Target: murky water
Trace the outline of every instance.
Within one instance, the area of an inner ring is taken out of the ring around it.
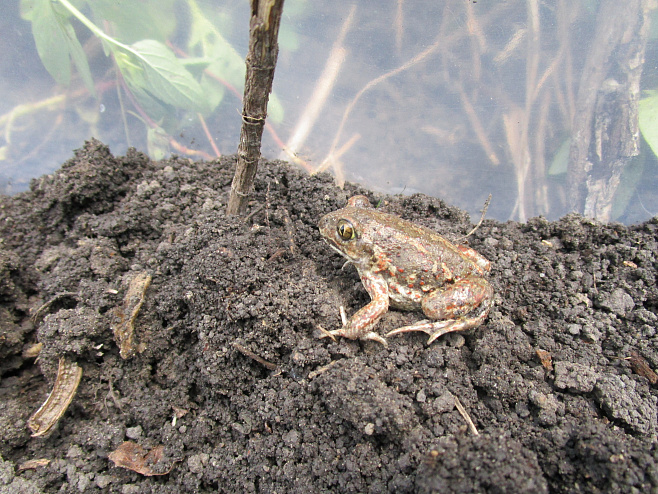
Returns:
[[[619,13],[619,38],[605,45],[597,30],[608,2],[524,1],[494,2],[451,0],[433,2],[406,0],[391,2],[335,2],[325,5],[299,0],[286,0],[269,123],[264,136],[263,155],[293,160],[309,170],[327,169],[340,180],[358,181],[378,190],[396,193],[424,192],[468,210],[476,218],[488,195],[492,194],[488,218],[525,220],[539,214],[554,220],[572,210],[591,211],[601,219],[636,223],[658,213],[658,167],[655,156],[642,140],[639,157],[612,156],[629,94],[636,98],[629,63],[648,37],[647,54],[641,89],[655,87],[655,49],[647,28],[651,13],[633,12],[625,22]],[[3,45],[1,116],[0,177],[9,192],[26,189],[29,179],[54,170],[92,135],[109,144],[114,154],[123,154],[129,145],[154,154],[172,152],[195,159],[236,152],[241,121],[242,61],[247,49],[249,3],[194,1],[186,3],[169,1],[139,3],[123,2],[123,10],[83,11],[103,32],[128,45],[137,41],[132,33],[169,42],[179,58],[202,57],[202,46],[213,47],[200,62],[185,65],[198,81],[204,68],[215,70],[213,82],[203,88],[221,102],[201,120],[196,113],[166,106],[153,110],[141,100],[133,101],[98,41],[85,26],[57,6],[74,28],[89,63],[97,97],[91,97],[74,68],[70,86],[56,84],[37,53],[30,22],[21,18],[17,5],[2,5]],[[574,166],[574,121],[589,111],[587,155]],[[582,72],[598,56],[603,61],[592,69],[598,77],[584,85]],[[568,167],[588,167],[593,162],[591,171],[567,172]],[[43,0],[29,4],[43,7]]]

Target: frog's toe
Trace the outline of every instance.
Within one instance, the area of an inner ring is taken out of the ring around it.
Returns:
[[[336,336],[341,336],[341,331],[343,330],[335,330],[329,331],[324,329],[322,326],[318,325],[318,327],[320,330],[322,334],[317,338],[321,339],[326,338],[331,338],[334,342],[337,341],[335,337]]]
[[[481,323],[481,318],[466,318],[464,319],[442,321],[441,323],[448,323],[441,325],[435,326],[434,331],[428,331],[426,332],[431,335],[426,344],[429,345],[439,337],[447,333],[460,331],[476,327]]]
[[[331,338],[335,342],[337,336],[345,337],[349,339],[356,339],[357,337],[347,334],[344,328],[329,331],[325,329],[318,325],[318,327],[322,334],[317,338],[321,339],[326,338]],[[371,340],[380,343],[385,347],[388,348],[388,344],[385,339],[375,332],[369,332],[359,336],[357,338],[363,341]]]
[[[386,338],[387,337],[408,332],[418,331],[422,331],[430,334],[432,333],[432,329],[436,323],[428,320],[423,320],[415,323],[416,324],[401,327],[391,331],[386,334]],[[450,322],[448,321],[441,321],[444,322]]]
[[[458,320],[448,319],[449,320],[437,321],[432,321],[426,320],[420,321],[412,325],[401,327],[387,333],[386,337],[408,332],[418,331],[422,331],[430,335],[430,337],[427,342],[428,345],[444,334],[454,331],[464,329],[462,325],[460,325]]]
[[[384,347],[388,348],[388,344],[386,340],[378,334],[374,332],[369,332],[359,338],[362,340],[370,340],[375,341],[381,343]]]
[[[459,326],[458,322],[453,320],[451,324],[448,325],[433,332],[427,332],[430,336],[426,344],[429,345],[441,336],[450,332],[457,331],[465,328]]]

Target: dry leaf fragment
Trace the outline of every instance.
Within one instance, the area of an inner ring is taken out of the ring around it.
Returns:
[[[28,427],[33,431],[32,437],[42,436],[48,433],[54,427],[65,412],[70,404],[76,392],[82,376],[82,368],[75,363],[61,356],[59,362],[58,373],[52,390],[45,402],[30,418],[27,423]]]
[[[22,355],[24,359],[34,358],[38,357],[43,347],[43,343],[39,342],[31,345],[24,350]]]
[[[127,359],[135,354],[134,336],[134,323],[143,304],[145,298],[145,294],[151,282],[152,277],[145,271],[139,273],[131,280],[121,308],[117,308],[116,312],[119,322],[115,325],[113,329],[115,340],[120,349],[120,354],[123,359]]]
[[[40,459],[35,459],[26,461],[22,463],[18,466],[18,471],[37,469],[39,467],[47,466],[51,460],[46,458],[42,458]]]
[[[539,358],[542,365],[546,370],[551,371],[553,370],[552,358],[550,353],[544,350],[540,349],[536,349],[536,354],[538,358]]]
[[[164,445],[159,445],[148,451],[140,445],[131,441],[126,441],[109,455],[109,459],[114,462],[115,466],[125,468],[146,476],[166,475],[173,469],[175,461],[169,465],[165,465],[162,460],[164,449]]]
[[[631,355],[629,359],[632,370],[637,374],[643,376],[647,378],[651,384],[655,386],[658,382],[658,374],[652,370],[647,362],[640,354],[635,351],[631,351]]]

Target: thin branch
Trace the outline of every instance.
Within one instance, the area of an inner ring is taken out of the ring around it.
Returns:
[[[462,241],[473,234],[474,234],[484,221],[486,214],[488,208],[493,194],[489,194],[485,202],[481,211],[481,215],[480,219],[473,229],[469,233],[464,236],[459,238],[456,242],[460,242]]]
[[[479,434],[474,424],[466,410],[463,406],[460,401],[456,396],[452,395],[453,396],[455,405],[462,416],[466,422],[473,435],[478,436]]]
[[[267,106],[272,87],[278,52],[278,35],[284,0],[251,0],[251,14],[249,48],[246,60],[246,70],[240,142],[238,148],[238,161],[232,185],[227,210],[228,215],[244,214],[248,199],[251,192],[260,157],[262,135],[267,114]]]
[[[268,361],[264,359],[245,347],[238,343],[234,341],[233,345],[239,352],[248,357],[254,360],[265,367],[270,370],[277,370],[277,365]]]

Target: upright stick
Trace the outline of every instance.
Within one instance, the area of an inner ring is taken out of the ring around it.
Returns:
[[[267,106],[272,85],[278,52],[278,45],[277,41],[284,0],[251,0],[251,13],[249,46],[246,62],[246,72],[240,141],[238,149],[238,161],[230,192],[227,215],[244,214],[250,192],[251,193],[260,155],[262,135],[267,113]]]

